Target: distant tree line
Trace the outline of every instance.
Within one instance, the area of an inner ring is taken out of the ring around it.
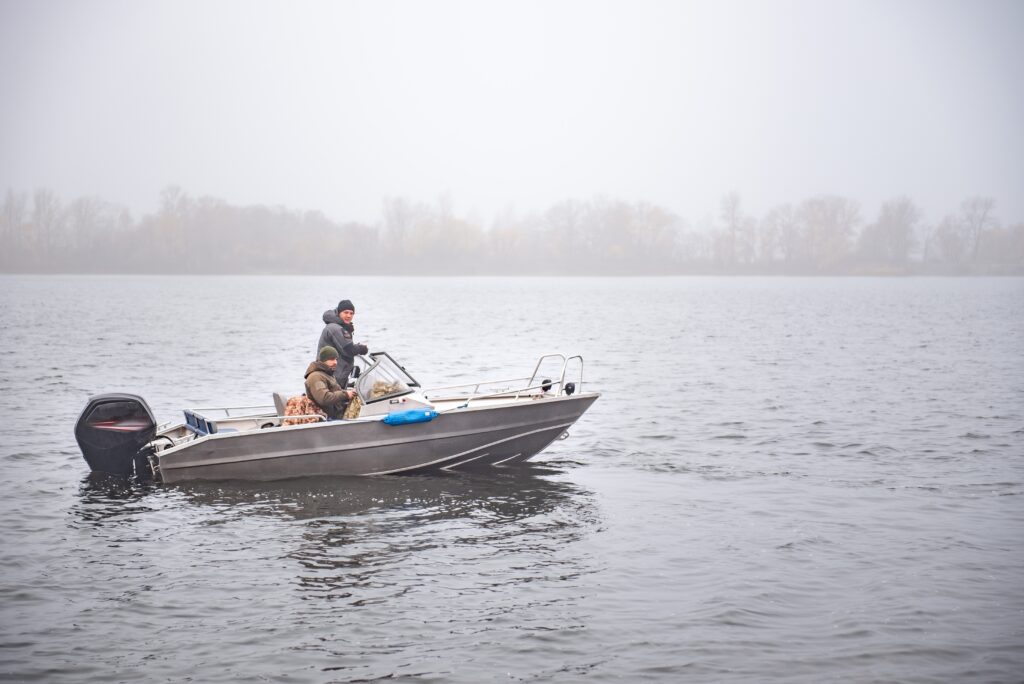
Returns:
[[[30,194],[7,190],[0,208],[0,272],[129,273],[556,274],[783,274],[806,275],[1024,274],[1024,223],[1004,225],[997,219],[994,199],[974,196],[961,202],[960,209],[935,223],[924,222],[922,210],[907,196],[887,200],[871,220],[864,217],[857,201],[834,195],[815,196],[796,204],[780,204],[759,218],[745,213],[738,193],[724,195],[718,215],[695,226],[664,208],[644,202],[631,203],[604,197],[559,202],[540,212],[521,214],[508,209],[489,222],[456,214],[446,197],[430,204],[388,197],[378,223],[334,222],[319,212],[263,206],[234,206],[213,197],[192,198],[175,186],[162,191],[159,210],[135,220],[126,208],[89,196],[66,203],[48,189],[38,189]]]

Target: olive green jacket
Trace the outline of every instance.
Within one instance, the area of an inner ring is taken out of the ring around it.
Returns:
[[[349,401],[347,393],[340,386],[334,377],[332,369],[323,362],[315,361],[310,364],[305,373],[305,385],[306,395],[315,403],[331,418],[341,418]]]

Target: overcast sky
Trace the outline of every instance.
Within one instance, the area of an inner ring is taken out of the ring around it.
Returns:
[[[748,211],[759,215],[775,204],[830,192],[858,199],[870,219],[883,198],[908,193],[934,221],[973,193],[994,196],[1003,221],[1024,221],[1024,1],[709,2],[186,2],[0,0],[0,190],[51,187],[66,199],[88,193],[146,212],[156,209],[161,188],[176,183],[193,195],[213,195],[238,204],[256,203],[322,210],[332,219],[376,221],[385,195],[432,201],[447,192],[459,213],[475,210],[485,219],[511,205],[521,213],[567,198],[587,199],[597,194],[661,204],[692,220],[715,214],[723,192],[738,191]]]

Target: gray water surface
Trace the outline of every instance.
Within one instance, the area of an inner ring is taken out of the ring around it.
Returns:
[[[0,410],[3,414],[0,573],[0,678],[19,681],[408,681],[1021,682],[1024,674],[1024,285],[1022,279],[546,278],[1,277]],[[391,353],[426,386],[529,374],[538,354],[556,350],[585,356],[584,385],[604,394],[565,440],[552,446],[532,467],[490,475],[121,486],[89,478],[71,430],[89,394],[131,390],[146,397],[160,421],[177,419],[188,406],[267,403],[273,390],[297,392],[321,327],[319,314],[344,296],[356,301],[356,338]]]

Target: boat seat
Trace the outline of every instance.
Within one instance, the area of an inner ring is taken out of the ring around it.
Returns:
[[[218,427],[216,423],[200,415],[192,410],[186,409],[183,411],[186,421],[185,426],[194,433],[199,436],[211,435],[218,432]]]
[[[279,392],[274,392],[273,397],[274,405],[278,416],[284,416],[286,407],[286,400]]]

